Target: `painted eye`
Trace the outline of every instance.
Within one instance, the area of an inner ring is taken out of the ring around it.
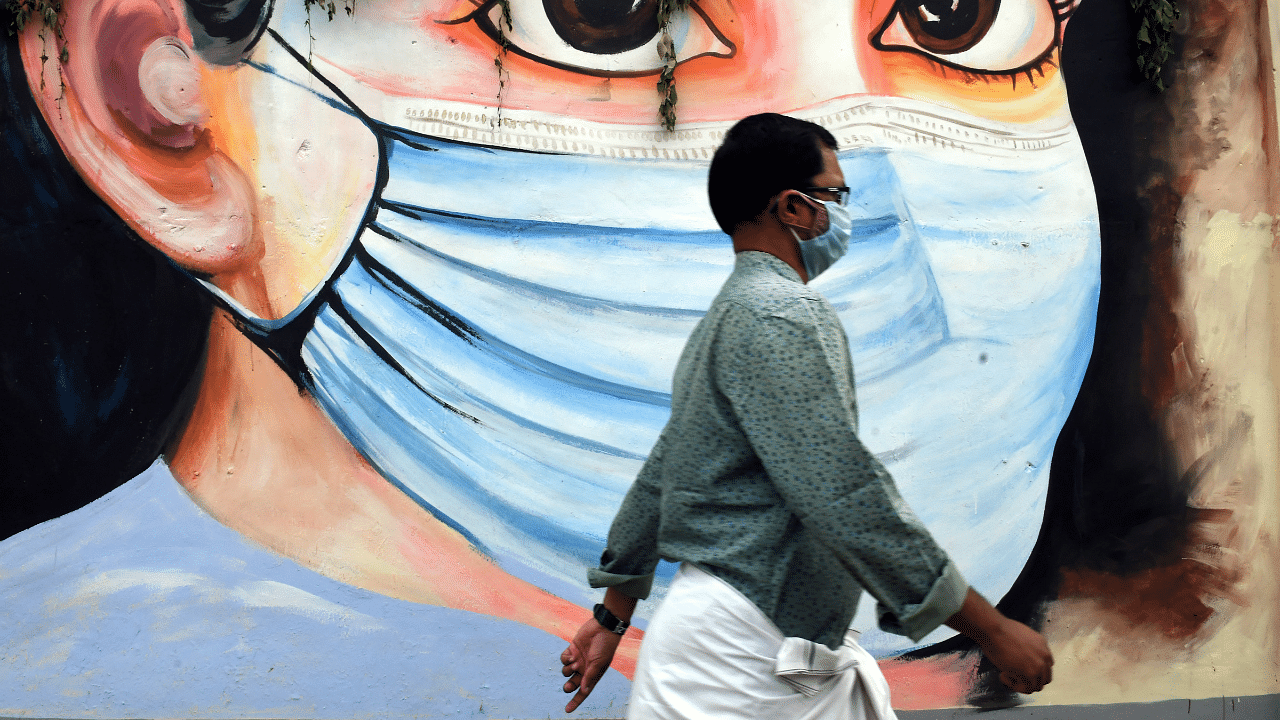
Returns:
[[[873,46],[884,51],[915,51],[941,63],[964,70],[991,73],[1016,73],[1038,64],[1054,47],[1058,37],[1060,21],[1076,3],[1051,4],[1052,0],[899,0],[873,41]]]
[[[603,76],[639,76],[659,73],[662,69],[657,48],[661,33],[657,14],[659,0],[509,0],[511,27],[503,25],[502,30],[511,51],[543,64],[585,74]],[[691,3],[689,11],[673,16],[670,29],[678,63],[703,56],[732,57],[736,50],[696,4]],[[499,40],[498,23],[503,22],[501,4],[495,0],[482,5],[465,19],[472,21],[495,41]]]
[[[563,41],[576,50],[594,54],[616,54],[642,47],[659,32],[658,11],[658,0],[601,0],[594,2],[587,0],[543,0],[543,6],[547,17],[556,33]]]

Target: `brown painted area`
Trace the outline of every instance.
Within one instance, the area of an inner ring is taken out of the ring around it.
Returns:
[[[1150,291],[1142,341],[1141,362],[1144,371],[1139,379],[1142,395],[1157,409],[1166,408],[1180,390],[1178,368],[1173,359],[1175,349],[1186,341],[1173,306],[1181,294],[1180,279],[1173,258],[1175,244],[1179,235],[1178,212],[1182,203],[1182,194],[1162,178],[1156,178],[1144,193],[1150,211],[1149,224],[1150,260],[1145,271],[1149,273]]]
[[[1229,525],[1232,515],[1231,511],[1222,509],[1204,509],[1190,511],[1196,519],[1185,557],[1173,563],[1126,575],[1120,575],[1086,569],[1069,569],[1064,571],[1059,597],[1063,599],[1090,598],[1108,614],[1100,616],[1103,625],[1127,625],[1131,628],[1154,629],[1168,639],[1185,640],[1195,637],[1217,611],[1210,603],[1221,597],[1241,605],[1245,601],[1232,590],[1240,580],[1240,569],[1225,559],[1230,556],[1212,537],[1218,528]],[[1113,627],[1122,634],[1126,627]]]
[[[1194,342],[1179,325],[1178,309],[1184,301],[1178,254],[1187,223],[1195,219],[1183,217],[1185,199],[1197,193],[1197,180],[1235,149],[1227,134],[1241,121],[1236,114],[1236,98],[1205,90],[1230,77],[1225,85],[1252,93],[1265,75],[1257,72],[1251,48],[1240,46],[1243,37],[1265,35],[1252,28],[1257,4],[1231,0],[1204,0],[1180,4],[1184,19],[1179,31],[1183,45],[1171,85],[1150,112],[1147,142],[1150,155],[1140,191],[1148,211],[1150,255],[1145,271],[1150,273],[1150,292],[1142,344],[1142,392],[1158,413],[1164,410],[1179,392],[1189,390],[1172,354],[1182,343],[1190,356],[1195,357]],[[1252,193],[1238,186],[1234,195],[1246,197]]]
[[[1169,638],[1186,638],[1194,635],[1213,613],[1213,609],[1202,601],[1202,588],[1206,583],[1208,572],[1203,566],[1189,561],[1182,561],[1172,566],[1147,570],[1130,577],[1124,577],[1087,570],[1064,571],[1063,597],[1091,597],[1097,599],[1103,608],[1116,611],[1133,625],[1155,625]]]

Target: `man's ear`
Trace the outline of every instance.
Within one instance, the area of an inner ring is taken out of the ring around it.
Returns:
[[[63,3],[68,61],[63,65],[46,46],[54,34],[30,25],[20,40],[29,84],[45,118],[70,160],[89,185],[141,236],[186,268],[214,276],[237,270],[261,257],[262,247],[255,231],[253,192],[242,171],[216,147],[206,124],[209,115],[201,97],[200,60],[194,53],[182,11],[168,0],[67,0]]]
[[[815,211],[812,204],[802,199],[799,192],[794,190],[783,190],[775,199],[775,213],[781,223],[800,232],[803,237],[813,225],[815,218]]]

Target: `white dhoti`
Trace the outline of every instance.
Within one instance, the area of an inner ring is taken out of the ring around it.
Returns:
[[[696,720],[737,718],[795,720],[897,720],[890,704],[888,685],[874,658],[856,643],[856,634],[851,631],[838,651],[800,638],[786,638],[758,607],[725,582],[687,563],[682,565],[650,624],[641,646],[627,717],[631,720]]]

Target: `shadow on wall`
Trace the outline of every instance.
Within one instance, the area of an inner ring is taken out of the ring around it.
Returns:
[[[1270,720],[1280,716],[1280,695],[1268,695],[1232,698],[1225,697],[1194,700],[1171,700],[1162,702],[1063,706],[1032,706],[992,710],[965,708],[919,711],[896,711],[900,720],[950,720],[954,718],[980,717],[984,720],[1019,720],[1025,719],[1046,720],[1152,720],[1156,718],[1176,718],[1190,720]]]

